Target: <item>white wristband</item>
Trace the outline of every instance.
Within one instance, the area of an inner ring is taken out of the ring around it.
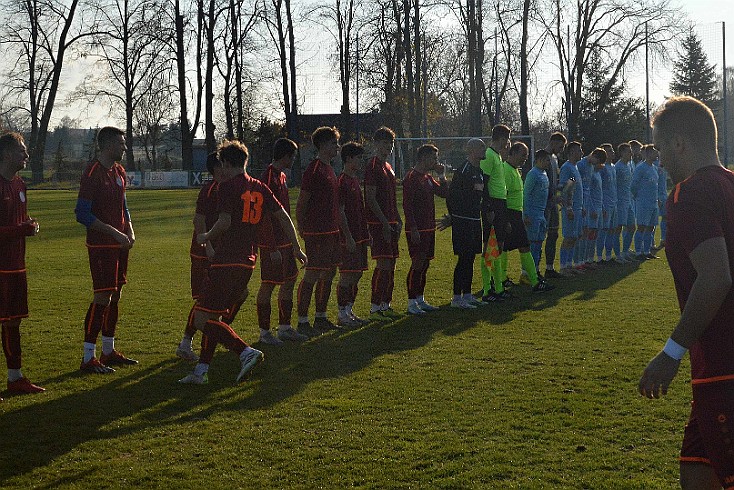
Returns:
[[[666,343],[663,349],[663,352],[673,359],[680,361],[685,355],[688,349],[682,346],[676,342],[671,338],[669,338]]]

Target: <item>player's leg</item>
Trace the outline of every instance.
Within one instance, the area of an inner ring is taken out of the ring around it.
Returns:
[[[337,285],[338,321],[339,325],[351,328],[357,327],[363,324],[350,315],[350,305],[353,301],[353,296],[354,287],[358,282],[362,274],[360,271],[341,271],[339,281]]]
[[[22,362],[21,337],[20,330],[21,318],[15,318],[2,321],[1,331],[2,339],[2,345],[6,360],[8,375],[7,388],[10,393],[19,394],[25,394],[36,393],[45,391],[45,389],[32,383],[21,372]]]
[[[193,338],[196,332],[196,329],[193,324],[194,310],[195,303],[199,296],[206,277],[208,266],[208,259],[197,257],[191,257],[190,281],[191,287],[192,298],[194,302],[188,316],[183,336],[176,351],[176,355],[185,360],[196,362],[199,356],[193,350]]]
[[[547,235],[545,241],[545,243],[546,277],[555,277],[557,273],[554,268],[554,264],[558,239],[559,219],[559,212],[557,204],[553,204],[546,214],[548,216],[547,225]],[[550,273],[550,275],[548,271],[554,271]]]
[[[295,286],[295,277],[288,279],[284,284],[280,286],[278,294],[278,338],[285,341],[303,341],[308,340],[308,336],[299,333],[291,326],[293,307],[293,297]]]
[[[102,353],[100,357],[100,362],[106,366],[121,365],[137,365],[138,361],[127,357],[123,354],[115,349],[115,338],[119,314],[119,302],[121,298],[121,291],[123,287],[127,282],[126,275],[128,266],[129,250],[114,249],[117,253],[108,257],[110,264],[110,268],[115,268],[116,286],[115,290],[111,292],[109,303],[102,327],[101,333],[102,339]]]
[[[272,294],[277,283],[262,281],[256,297],[256,308],[259,330],[259,341],[271,345],[280,345],[284,342],[273,335],[270,328],[272,306],[271,304]]]

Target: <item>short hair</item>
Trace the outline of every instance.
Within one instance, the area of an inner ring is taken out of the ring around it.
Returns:
[[[518,141],[517,141],[512,144],[512,145],[509,150],[509,154],[515,155],[524,149],[524,150],[528,151],[528,148],[526,144],[522,142]]]
[[[294,154],[298,151],[298,145],[294,141],[287,138],[280,138],[275,141],[273,148],[273,161],[279,160],[285,156],[289,156],[292,158]]]
[[[542,160],[549,160],[550,162],[550,153],[544,149],[540,149],[535,152],[534,159],[535,162]]]
[[[206,167],[208,172],[212,175],[217,167],[221,167],[221,163],[219,159],[216,151],[215,151],[208,154],[206,162]]]
[[[651,124],[663,138],[679,135],[691,140],[694,144],[702,149],[704,153],[717,151],[718,133],[715,119],[711,109],[702,102],[692,97],[686,96],[668,98],[654,116]]]
[[[24,143],[24,138],[20,133],[16,132],[9,132],[0,136],[0,157],[4,155],[6,151],[10,150],[11,148],[19,146]]]
[[[642,153],[647,156],[647,155],[652,154],[652,153],[657,151],[654,145],[652,144],[647,144],[642,147]]]
[[[636,146],[640,148],[644,145],[637,140],[633,139],[628,142],[631,148],[632,147]]]
[[[605,149],[607,148],[614,149],[613,145],[610,143],[603,143],[600,147]]]
[[[555,131],[557,132],[554,132],[550,135],[549,142],[553,142],[557,141],[561,142],[565,145],[567,141],[567,139],[565,135],[561,132],[559,131]]]
[[[322,126],[318,128],[312,133],[311,138],[312,144],[319,150],[323,144],[335,139],[338,143],[340,136],[340,134],[337,128],[333,127]]]
[[[631,144],[629,143],[620,143],[617,147],[617,153],[621,153],[626,150],[627,150],[631,151]]]
[[[601,147],[597,147],[591,152],[591,156],[595,158],[599,163],[605,163],[607,158],[607,154],[605,150]]]
[[[396,135],[394,131],[390,127],[382,126],[376,130],[373,136],[373,141],[385,141],[394,142]]]
[[[350,141],[342,146],[341,151],[341,158],[343,163],[346,163],[348,158],[353,157],[359,156],[365,153],[364,146],[356,142]]]
[[[576,141],[572,141],[568,143],[566,147],[566,151],[568,152],[574,148],[574,147],[578,147],[579,150],[582,150],[582,145],[580,142]]]
[[[116,136],[122,135],[126,135],[124,131],[118,128],[110,126],[107,126],[102,128],[98,131],[96,139],[98,148],[103,149],[108,144],[114,140]]]
[[[241,168],[245,168],[249,155],[248,149],[245,144],[237,140],[224,140],[218,147],[217,152],[218,158],[223,164],[227,161],[228,166]]]
[[[436,154],[440,151],[435,145],[431,144],[425,144],[418,148],[417,153],[417,160],[420,161],[427,156],[431,154]]]
[[[479,148],[486,149],[486,145],[482,139],[478,138],[472,138],[467,141],[466,146],[466,150],[469,151],[473,150],[475,148]]]
[[[492,129],[491,136],[494,141],[498,140],[502,138],[509,138],[511,133],[511,129],[507,126],[503,124],[496,124]]]

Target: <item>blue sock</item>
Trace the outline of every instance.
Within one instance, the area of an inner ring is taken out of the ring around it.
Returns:
[[[620,252],[620,233],[619,233],[615,231],[615,233],[611,234],[611,247],[607,246],[614,252],[615,257],[620,257],[621,253]]]
[[[542,249],[542,242],[537,242],[533,241],[535,242],[531,242],[530,249],[531,254],[535,262],[536,270],[538,269],[541,257]]]
[[[660,224],[660,228],[661,238],[660,237],[661,242],[665,242],[666,238],[667,226],[667,219],[663,219]]]
[[[601,260],[603,259],[603,255],[604,249],[607,233],[607,229],[599,229],[598,232],[597,239],[595,244],[596,248],[596,254],[598,259]]]
[[[645,234],[643,244],[643,252],[644,254],[648,254],[651,252],[651,248],[654,236],[653,233],[655,232],[647,231]]]
[[[638,255],[642,253],[643,253],[643,233],[638,229],[635,234],[634,237],[634,245],[635,253]]]
[[[560,264],[562,269],[568,267],[569,265],[569,252],[573,253],[572,252],[572,249],[562,248],[560,250]]]
[[[625,228],[622,235],[623,237],[623,242],[622,249],[623,253],[628,254],[630,251],[631,243],[632,245],[633,234]]]

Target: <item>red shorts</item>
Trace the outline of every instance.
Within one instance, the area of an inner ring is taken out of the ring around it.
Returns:
[[[409,257],[416,257],[421,255],[430,260],[434,258],[435,250],[435,230],[421,231],[419,232],[420,236],[420,243],[414,245],[411,240],[411,232],[406,229],[406,237],[408,245]]]
[[[371,239],[371,255],[373,259],[381,259],[385,258],[392,259],[399,257],[398,243],[399,241],[399,234],[396,230],[397,224],[390,224],[393,230],[390,242],[385,242],[383,238],[382,225],[380,224],[369,224],[368,226]]]
[[[195,301],[201,296],[201,292],[206,279],[207,278],[209,266],[211,262],[208,258],[206,258],[191,256],[191,274],[190,272],[191,290],[192,297]]]
[[[288,245],[277,249],[260,248],[261,282],[266,283],[271,283],[281,285],[287,282],[295,281],[298,275],[298,268],[292,246]],[[281,263],[275,263],[271,258],[271,253],[277,250],[281,255]]]
[[[27,278],[25,270],[18,272],[4,272],[0,273],[0,321],[6,321],[28,317],[27,284]]]
[[[233,266],[229,265],[219,266],[212,264],[209,269],[208,275],[201,290],[201,295],[194,309],[222,315],[229,313],[234,307],[240,303],[245,293],[254,268],[250,266]]]
[[[120,248],[108,247],[89,247],[88,250],[90,268],[93,284],[93,289],[95,293],[105,291],[119,291],[123,285],[127,283],[126,275],[128,264],[129,250],[124,250]]]
[[[724,488],[734,488],[734,382],[728,381],[697,385],[693,385],[693,398],[691,414],[685,429],[680,458],[681,464],[692,463],[702,463],[711,465]]]
[[[340,272],[362,272],[368,270],[367,251],[367,242],[356,243],[356,249],[354,253],[350,253],[344,244],[340,245],[341,262],[339,268]]]
[[[306,270],[329,270],[335,268],[339,263],[339,233],[329,233],[331,234],[305,235],[304,239],[306,252],[308,259]]]

